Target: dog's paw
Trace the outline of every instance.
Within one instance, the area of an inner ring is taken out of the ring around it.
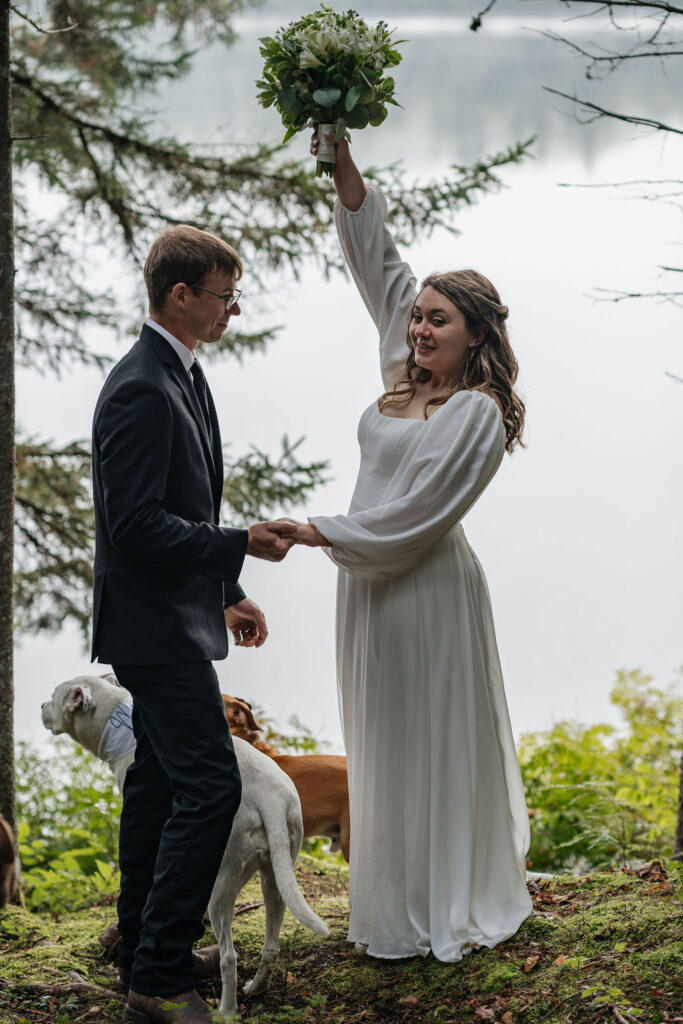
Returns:
[[[245,984],[243,988],[243,993],[247,999],[260,994],[268,988],[268,977],[264,977],[257,974],[253,979]]]

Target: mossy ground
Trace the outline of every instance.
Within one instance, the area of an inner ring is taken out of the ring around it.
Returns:
[[[297,869],[300,884],[311,904],[331,927],[331,937],[322,940],[303,929],[288,913],[283,927],[281,955],[268,994],[240,1004],[240,1019],[255,1024],[383,1024],[390,1021],[411,1024],[475,1024],[480,1021],[503,1024],[567,1024],[610,1021],[649,1024],[683,1024],[683,871],[681,865],[668,864],[668,878],[656,868],[643,874],[619,870],[577,878],[565,876],[529,883],[536,910],[514,937],[493,950],[477,949],[458,964],[442,964],[431,958],[384,963],[356,955],[344,939],[347,915],[346,872],[334,861],[304,858]],[[124,1000],[114,989],[116,968],[105,960],[96,938],[116,916],[111,905],[53,919],[10,906],[0,917],[0,1024],[61,1024],[120,1021]],[[237,914],[234,929],[240,984],[253,974],[260,952],[265,918],[262,906]],[[261,898],[257,880],[253,880],[240,897],[245,907]],[[218,1001],[220,984],[218,979],[199,987],[209,1001]]]

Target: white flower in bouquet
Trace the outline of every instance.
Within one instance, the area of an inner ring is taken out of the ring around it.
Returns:
[[[318,127],[321,142],[317,165],[317,174],[331,174],[335,165],[335,144],[326,142],[324,136],[333,130],[335,142],[348,137],[348,129],[380,125],[387,116],[387,104],[397,105],[394,95],[394,80],[384,72],[400,63],[401,55],[395,48],[402,40],[394,41],[384,20],[371,27],[353,10],[339,13],[321,3],[320,9],[279,30],[274,37],[262,37],[260,51],[264,59],[263,78],[257,82],[259,102],[265,107],[276,105],[286,129],[284,142],[311,124]]]

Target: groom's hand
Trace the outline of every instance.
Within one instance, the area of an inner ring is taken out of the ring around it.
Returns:
[[[226,626],[232,634],[236,646],[261,647],[269,635],[265,618],[260,608],[251,600],[244,598],[239,602],[224,609]]]
[[[248,528],[248,538],[247,553],[255,557],[277,562],[281,561],[293,545],[296,526],[287,522],[281,521],[277,522],[264,522],[256,524]]]
[[[277,521],[278,524],[286,523],[291,524],[295,527],[295,531],[293,535],[293,542],[299,545],[314,547],[327,546],[331,546],[329,541],[322,535],[314,525],[307,522],[301,522],[287,518],[283,518]]]

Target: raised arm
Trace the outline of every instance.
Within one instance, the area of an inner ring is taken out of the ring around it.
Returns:
[[[336,146],[336,167],[333,177],[334,185],[340,202],[348,211],[357,212],[360,208],[367,193],[364,181],[352,158],[348,142],[344,140]]]
[[[416,296],[416,281],[408,264],[401,260],[391,235],[385,225],[387,202],[381,191],[374,186],[366,186],[351,156],[348,143],[344,141],[337,145],[337,166],[333,178],[338,197],[335,207],[335,220],[341,244],[347,263],[361,295],[379,331],[381,371],[385,387],[389,389],[402,377],[408,353],[406,342],[409,318]],[[318,141],[314,138],[311,151],[316,152]]]

